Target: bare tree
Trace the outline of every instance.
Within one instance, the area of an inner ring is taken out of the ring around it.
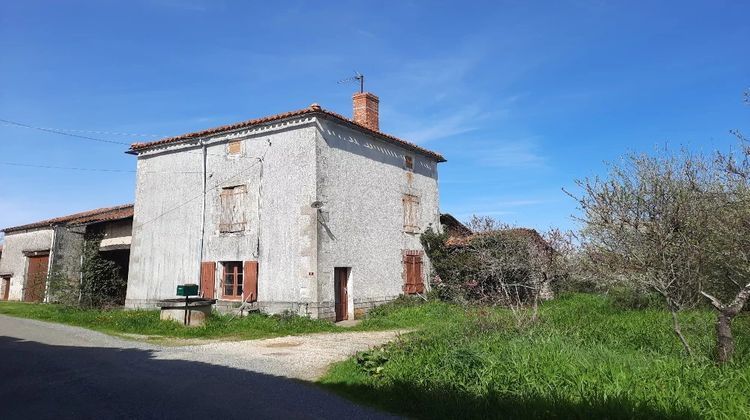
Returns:
[[[713,173],[714,177],[706,191],[706,216],[703,222],[708,233],[701,244],[696,243],[696,248],[700,249],[705,258],[706,269],[704,273],[705,277],[700,292],[711,304],[717,312],[716,332],[717,336],[717,361],[723,363],[730,360],[734,352],[734,339],[731,328],[732,321],[740,312],[750,297],[750,145],[739,132],[734,132],[740,141],[740,149],[726,153],[716,152],[715,160],[716,169]]]
[[[582,211],[584,247],[599,269],[653,289],[663,296],[672,316],[674,331],[688,354],[692,351],[679,323],[678,312],[682,309],[696,306],[705,297],[717,311],[717,361],[722,363],[731,359],[734,348],[731,323],[750,297],[750,145],[740,137],[741,149],[728,153],[717,152],[711,157],[692,154],[684,150],[676,154],[663,150],[654,156],[628,155],[620,165],[612,165],[608,179],[587,179],[577,182],[583,193],[576,198]]]
[[[582,214],[580,219],[584,224],[582,240],[588,254],[604,274],[618,276],[655,291],[662,295],[672,315],[673,329],[688,354],[692,356],[692,350],[682,331],[677,314],[681,309],[694,306],[700,300],[699,289],[700,252],[692,245],[701,238],[686,235],[687,225],[685,221],[700,217],[697,186],[701,183],[705,167],[701,161],[684,151],[680,155],[662,154],[655,157],[633,154],[625,157],[619,165],[611,165],[608,179],[589,178],[576,182],[582,191],[580,196],[568,193],[578,201]]]

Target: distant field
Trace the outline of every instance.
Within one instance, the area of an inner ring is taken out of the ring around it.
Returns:
[[[669,313],[657,310],[622,310],[614,308],[605,297],[589,295],[571,295],[546,303],[541,309],[541,321],[535,327],[519,332],[506,311],[497,309],[465,310],[439,302],[403,307],[393,305],[380,311],[368,324],[381,326],[412,322],[422,329],[367,356],[367,371],[353,358],[334,366],[320,384],[354,400],[412,417],[423,418],[722,418],[730,419],[750,418],[750,318],[746,313],[735,320],[734,329],[737,340],[737,352],[733,364],[719,368],[712,362],[714,318],[710,311],[693,311],[681,315],[684,330],[698,356],[691,360],[684,358],[680,344],[672,333]]]

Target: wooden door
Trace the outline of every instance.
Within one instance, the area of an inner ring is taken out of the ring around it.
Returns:
[[[24,293],[24,301],[29,302],[40,302],[44,300],[48,269],[49,255],[37,255],[27,257],[28,263],[26,286]]]
[[[10,279],[10,277],[3,277],[1,280],[3,291],[2,300],[6,300],[5,301],[9,300]]]
[[[348,278],[349,268],[337,267],[334,270],[335,294],[335,321],[337,322],[349,319],[348,318]]]

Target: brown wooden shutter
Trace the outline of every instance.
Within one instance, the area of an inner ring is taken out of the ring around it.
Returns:
[[[415,293],[424,293],[424,284],[422,274],[422,267],[423,263],[421,255],[415,255],[413,262],[414,275]]]
[[[258,281],[258,261],[245,261],[244,266],[243,300],[247,302],[253,302],[257,301]]]
[[[403,256],[405,278],[404,291],[407,294],[424,293],[424,283],[422,277],[422,265],[423,263],[421,254],[415,253],[418,251],[406,251]]]
[[[201,286],[201,291],[204,298],[209,299],[214,299],[215,279],[216,262],[206,261],[201,263],[201,276],[200,280]]]
[[[413,255],[404,255],[403,260],[404,260],[405,280],[404,290],[406,294],[414,294],[413,275]]]

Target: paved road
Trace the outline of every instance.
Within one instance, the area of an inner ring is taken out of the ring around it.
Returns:
[[[84,329],[0,315],[0,419],[61,419],[178,418],[182,419],[278,418],[290,419],[357,418],[389,418],[384,414],[359,406],[310,384],[236,367],[234,363],[219,364],[178,358],[176,354],[188,355],[184,349],[167,348],[123,340]],[[221,347],[199,348],[200,357],[205,358],[207,352]]]

